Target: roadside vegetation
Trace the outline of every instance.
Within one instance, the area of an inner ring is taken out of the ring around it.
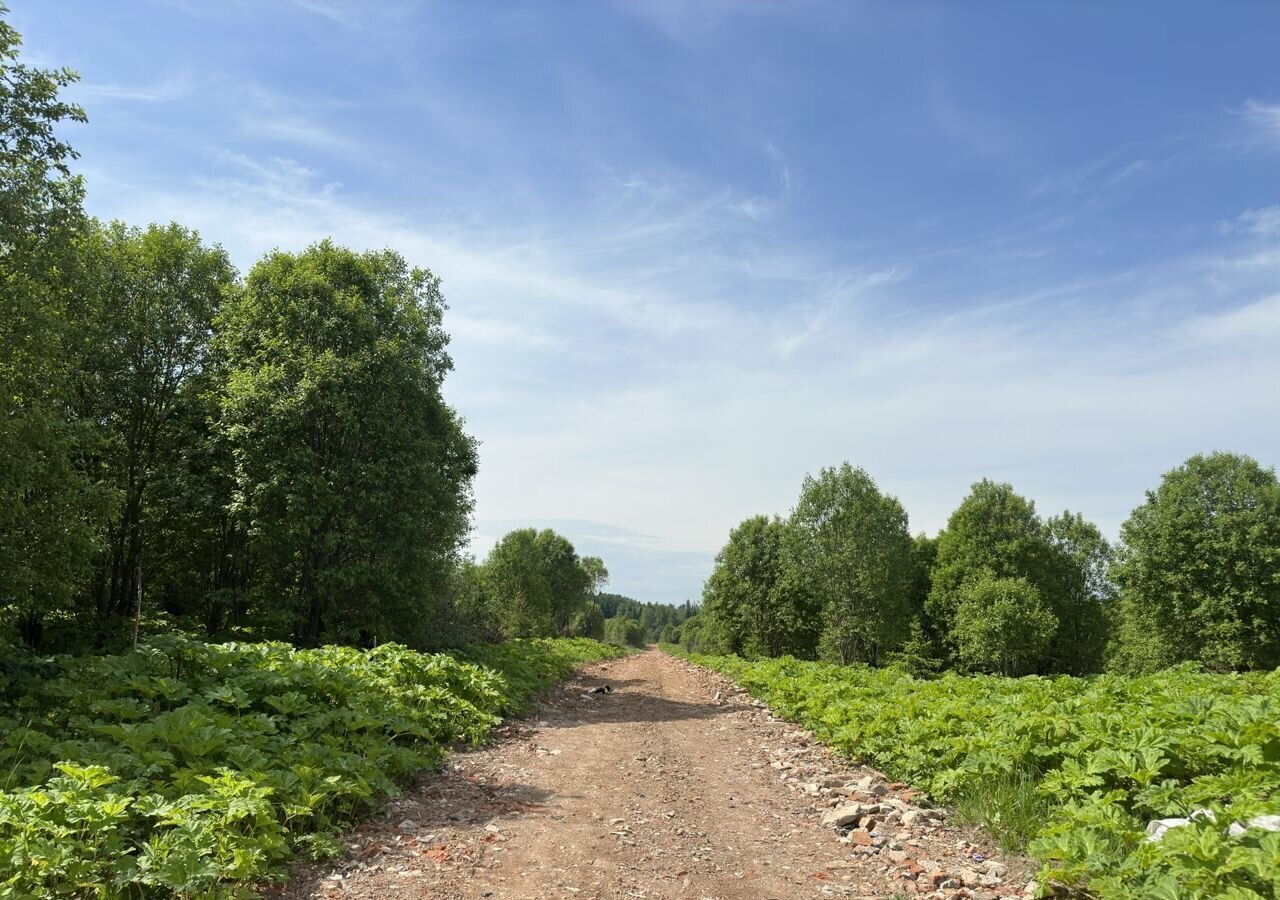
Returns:
[[[339,829],[371,811],[422,770],[437,766],[451,744],[482,742],[502,715],[518,710],[581,663],[616,657],[625,651],[585,639],[529,640],[466,649],[455,655],[418,653],[396,644],[365,650],[334,646],[301,650],[282,643],[209,644],[170,635],[122,655],[8,659],[0,682],[0,897],[99,896],[226,897],[240,895],[248,884],[279,877],[294,853],[329,857],[340,852]]]
[[[835,748],[922,788],[1014,850],[1037,857],[1046,888],[1107,897],[1271,897],[1280,891],[1280,525],[1280,487],[1274,471],[1241,454],[1196,455],[1168,473],[1125,522],[1116,548],[1083,516],[1069,511],[1046,519],[1008,484],[978,481],[937,538],[910,535],[904,509],[863,471],[845,464],[808,478],[790,516],[750,518],[732,531],[706,587],[701,611],[681,626],[679,651],[724,673]],[[1148,825],[1163,818],[1187,820],[1148,841]]]
[[[779,714],[803,725],[840,752],[875,765],[891,777],[916,785],[985,826],[1010,849],[1028,852],[1041,862],[1040,882],[1109,898],[1162,897],[1267,898],[1280,894],[1280,831],[1249,825],[1258,817],[1276,814],[1280,784],[1280,671],[1234,675],[1208,674],[1187,666],[1141,677],[1105,675],[1092,678],[965,676],[953,673],[921,680],[895,669],[837,665],[786,658],[756,661],[694,654],[689,658],[730,676]],[[1204,809],[1185,826],[1170,828],[1157,842],[1146,839],[1151,820],[1185,817]]]
[[[678,651],[724,673],[834,747],[927,791],[966,820],[982,825],[1007,848],[1036,857],[1045,889],[1112,898],[1266,898],[1280,894],[1280,499],[1276,473],[1245,456],[1221,452],[1193,457],[1168,473],[1124,524],[1117,548],[1080,514],[1069,511],[1046,519],[1008,484],[978,481],[937,538],[909,534],[906,512],[863,471],[845,464],[806,479],[799,500],[788,518],[758,516],[739,524],[718,557],[698,614],[682,624]],[[1161,818],[1187,820],[1149,841],[1147,827]]]

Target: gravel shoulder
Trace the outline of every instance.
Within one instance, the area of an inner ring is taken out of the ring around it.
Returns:
[[[614,662],[590,666],[557,690],[532,717],[502,726],[489,747],[453,754],[443,772],[426,774],[418,787],[390,803],[382,815],[347,835],[345,859],[302,867],[276,895],[291,900],[314,897],[551,898],[757,898],[926,896],[988,900],[1022,895],[1029,869],[1025,860],[1003,859],[972,830],[953,828],[908,789],[833,755],[803,731],[778,719],[723,677],[652,649]],[[585,693],[609,685],[610,693]]]

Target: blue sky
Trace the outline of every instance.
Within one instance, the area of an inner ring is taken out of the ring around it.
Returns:
[[[351,0],[8,0],[31,61],[77,68],[90,125],[72,129],[92,213],[133,223],[178,220],[226,247],[243,271],[270,248],[300,249],[326,235],[358,248],[391,246],[443,277],[456,368],[445,391],[482,442],[474,548],[482,555],[509,526],[552,525],[607,561],[615,590],[653,601],[695,598],[729,529],[747,515],[789,511],[805,473],[849,459],[904,502],[915,531],[935,532],[978,477],[1009,480],[1045,513],[1080,509],[1111,535],[1161,474],[1193,453],[1227,448],[1280,464],[1280,71],[1275,52],[1280,4],[896,3],[647,0],[501,4]]]

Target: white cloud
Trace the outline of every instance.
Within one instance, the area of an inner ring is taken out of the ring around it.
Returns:
[[[1199,316],[1189,320],[1185,326],[1186,336],[1193,341],[1240,346],[1251,343],[1265,343],[1270,349],[1280,348],[1280,294],[1276,294],[1235,309],[1212,315]],[[1275,262],[1280,265],[1280,255]]]
[[[1250,99],[1246,103],[1241,114],[1246,121],[1253,129],[1258,139],[1268,144],[1280,147],[1280,103],[1263,102]]]
[[[150,103],[174,101],[188,96],[194,88],[194,81],[188,73],[177,73],[149,83],[130,85],[98,82],[78,83],[71,88],[69,93],[78,100],[97,101],[126,101]]]
[[[1280,205],[1271,206],[1247,210],[1238,217],[1235,221],[1224,226],[1225,231],[1240,230],[1263,237],[1280,237]]]

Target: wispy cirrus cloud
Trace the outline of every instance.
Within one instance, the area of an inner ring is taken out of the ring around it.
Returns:
[[[1221,228],[1224,232],[1243,231],[1261,237],[1280,237],[1280,204],[1253,209],[1249,209],[1242,213],[1234,220],[1222,224]]]
[[[1251,128],[1255,140],[1260,143],[1280,150],[1280,102],[1267,102],[1250,99],[1245,104],[1239,114]]]
[[[189,96],[195,88],[195,80],[189,72],[173,74],[152,82],[137,84],[116,84],[100,82],[92,82],[77,84],[71,89],[71,93],[78,98],[93,102],[112,101],[119,101],[149,103],[170,102],[182,99]]]
[[[693,44],[703,40],[733,18],[793,14],[802,7],[817,5],[811,2],[805,3],[795,0],[703,0],[694,4],[680,0],[614,0],[620,9],[646,23],[674,41],[686,44]]]

